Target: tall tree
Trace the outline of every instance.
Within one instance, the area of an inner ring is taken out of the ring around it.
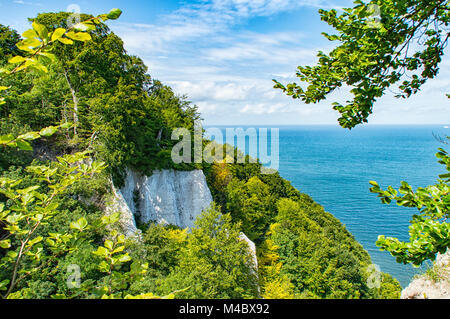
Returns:
[[[201,217],[197,219],[196,224],[188,238],[186,245],[181,251],[179,265],[164,281],[162,289],[169,292],[179,289],[187,289],[176,295],[181,298],[256,298],[258,294],[258,286],[256,274],[256,269],[252,259],[250,249],[246,241],[241,238],[238,225],[232,223],[230,215],[222,215],[217,207],[213,207],[202,213]]]
[[[4,63],[10,58],[14,55],[18,55],[20,52],[16,46],[16,43],[20,41],[21,39],[20,35],[14,30],[13,30],[7,26],[0,24],[0,64]]]
[[[433,78],[438,74],[440,62],[449,38],[450,6],[448,0],[372,0],[367,4],[357,0],[354,8],[345,9],[339,16],[336,10],[320,10],[321,19],[337,30],[337,34],[323,34],[329,41],[338,41],[340,44],[328,54],[320,51],[318,64],[314,66],[299,66],[296,74],[300,81],[308,84],[306,89],[295,83],[284,85],[275,80],[275,88],[281,89],[288,95],[295,99],[300,99],[306,103],[316,103],[324,99],[337,88],[348,86],[354,98],[345,105],[335,102],[333,108],[340,113],[339,123],[342,127],[350,129],[361,123],[366,122],[373,110],[374,102],[393,86],[397,85],[398,97],[406,98],[418,92],[421,86],[428,80]]]

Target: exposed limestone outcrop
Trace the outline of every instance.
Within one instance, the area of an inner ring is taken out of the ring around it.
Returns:
[[[239,238],[247,243],[250,253],[252,257],[252,268],[257,276],[258,263],[256,253],[256,246],[245,234],[241,232]]]
[[[139,235],[140,231],[136,226],[136,222],[145,223],[152,221],[165,224],[172,224],[184,228],[192,228],[196,219],[205,209],[209,208],[213,200],[211,193],[207,185],[206,179],[202,170],[183,171],[169,170],[155,170],[151,176],[145,176],[131,170],[127,170],[124,185],[120,190],[113,187],[113,198],[107,206],[106,213],[108,214],[120,211],[121,215],[120,224],[123,232],[127,237]],[[253,258],[253,265],[257,270],[256,245],[242,232],[240,238],[247,242]]]
[[[450,299],[450,250],[447,250],[447,252],[443,254],[438,254],[432,268],[426,273],[416,278],[402,291],[401,296],[402,299]]]
[[[118,212],[122,213],[121,214],[119,222],[119,225],[124,235],[128,237],[139,236],[141,232],[136,226],[135,218],[133,213],[130,209],[129,206],[123,196],[121,191],[113,187],[113,192],[112,196],[107,204],[105,213],[108,215]]]
[[[151,176],[144,176],[128,169],[125,181],[125,185],[119,190],[137,222],[146,223],[153,221],[160,223],[177,225],[182,228],[193,227],[196,218],[203,210],[208,208],[212,202],[212,197],[206,182],[206,178],[201,170],[184,171],[168,170],[155,170]]]

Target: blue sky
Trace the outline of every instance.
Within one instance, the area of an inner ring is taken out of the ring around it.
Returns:
[[[197,104],[207,125],[276,125],[307,124],[335,124],[339,114],[330,107],[333,101],[345,101],[349,96],[346,88],[334,93],[328,100],[315,105],[308,105],[293,100],[274,89],[271,79],[275,78],[285,83],[295,81],[295,72],[298,65],[314,64],[318,50],[329,51],[333,45],[321,36],[321,32],[331,30],[319,19],[318,8],[339,8],[352,6],[352,1],[344,0],[188,0],[108,1],[100,0],[82,1],[0,0],[0,23],[8,25],[22,32],[28,28],[27,18],[42,12],[68,11],[76,6],[83,12],[95,14],[103,13],[114,7],[122,9],[124,13],[119,20],[108,22],[112,31],[121,36],[129,53],[140,56],[146,63],[152,76],[173,87],[178,94],[186,94],[190,100]],[[440,76],[423,87],[422,92],[407,100],[398,100],[389,94],[378,101],[368,123],[377,124],[446,124],[450,122],[450,100],[444,96],[450,86],[450,60],[447,56],[442,62]]]

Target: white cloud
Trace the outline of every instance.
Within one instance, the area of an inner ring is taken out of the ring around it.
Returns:
[[[186,42],[193,38],[206,36],[212,31],[207,25],[203,25],[193,22],[187,23],[173,24],[164,26],[160,26],[148,24],[135,24],[121,23],[113,29],[125,42],[128,49],[131,50],[136,50],[140,52],[163,53],[169,53],[170,44],[178,42]]]
[[[213,0],[211,6],[211,10],[215,11],[226,12],[229,14],[234,14],[243,17],[247,17],[256,15],[261,16],[266,16],[275,14],[282,11],[291,10],[304,6],[322,8],[334,8],[338,7],[333,1],[317,0]],[[206,4],[211,1],[205,1]]]
[[[212,34],[225,33],[228,28],[238,23],[243,19],[260,16],[270,16],[284,11],[291,10],[304,6],[309,7],[319,7],[326,8],[337,7],[332,1],[326,0],[200,0],[192,4],[187,4],[174,12],[161,18],[169,23],[165,25],[147,24],[119,23],[114,29],[126,42],[129,48],[141,50],[164,51],[168,50],[167,46],[174,42],[184,42],[199,38],[203,38]],[[275,40],[268,37],[261,37],[260,40],[265,40],[270,42]]]
[[[169,81],[168,83],[178,92],[186,92],[191,100],[202,101],[206,100],[215,101],[240,101],[248,99],[253,88],[253,85],[241,85],[237,82],[228,82],[194,81]]]
[[[288,65],[294,62],[302,64],[314,61],[317,53],[317,49],[306,49],[299,45],[302,41],[300,36],[292,36],[289,41],[281,41],[280,38],[287,37],[291,35],[290,33],[272,33],[270,34],[253,34],[253,39],[244,39],[236,37],[230,41],[231,45],[227,47],[213,48],[205,50],[205,58],[214,61],[238,61],[246,63],[253,61],[258,64],[265,63],[272,65],[277,64],[281,64]],[[268,38],[272,38],[272,41],[263,41]]]
[[[18,4],[24,5],[35,6],[42,6],[42,4],[40,3],[35,2],[31,2],[20,0],[14,0],[13,3]]]
[[[178,10],[160,18],[166,23],[144,24],[117,23],[112,29],[123,38],[127,50],[142,57],[150,70],[150,74],[173,87],[176,94],[188,94],[188,99],[196,104],[208,124],[292,124],[335,123],[340,114],[332,109],[331,102],[336,101],[343,103],[351,97],[347,88],[338,89],[324,101],[316,105],[306,105],[298,100],[293,100],[285,95],[279,90],[273,89],[272,77],[286,83],[296,81],[295,73],[297,65],[310,65],[315,64],[317,51],[329,51],[334,43],[330,43],[328,47],[313,47],[308,33],[295,31],[272,32],[260,33],[234,27],[252,17],[269,16],[304,6],[325,8],[335,6],[333,1],[309,0],[199,0],[193,4],[187,4]],[[408,100],[400,100],[387,96],[376,103],[374,113],[370,118],[370,123],[420,122],[422,118],[426,123],[440,117],[433,114],[445,114],[449,104],[443,93],[450,85],[450,74],[445,69],[450,64],[448,58],[442,62],[442,71],[438,79],[430,81],[419,94]]]
[[[240,111],[240,113],[257,114],[270,114],[283,112],[285,113],[289,111],[289,107],[285,104],[281,103],[272,104],[266,103],[259,103],[255,104],[246,104]]]

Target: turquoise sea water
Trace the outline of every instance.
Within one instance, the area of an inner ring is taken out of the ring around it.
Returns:
[[[342,222],[371,255],[373,263],[379,266],[381,271],[389,273],[399,280],[404,288],[415,274],[423,272],[425,269],[416,269],[411,266],[398,264],[389,253],[379,251],[375,244],[378,235],[394,236],[402,240],[408,240],[408,229],[410,217],[417,211],[413,209],[399,207],[395,204],[383,205],[375,195],[369,192],[369,180],[375,180],[383,187],[390,185],[397,187],[403,179],[415,187],[432,185],[440,174],[444,173],[444,167],[438,163],[435,155],[439,147],[450,148],[437,141],[433,134],[442,136],[450,135],[450,130],[442,125],[412,126],[383,126],[369,125],[358,127],[350,131],[339,127],[331,126],[279,126],[279,173],[302,192],[308,194]]]

